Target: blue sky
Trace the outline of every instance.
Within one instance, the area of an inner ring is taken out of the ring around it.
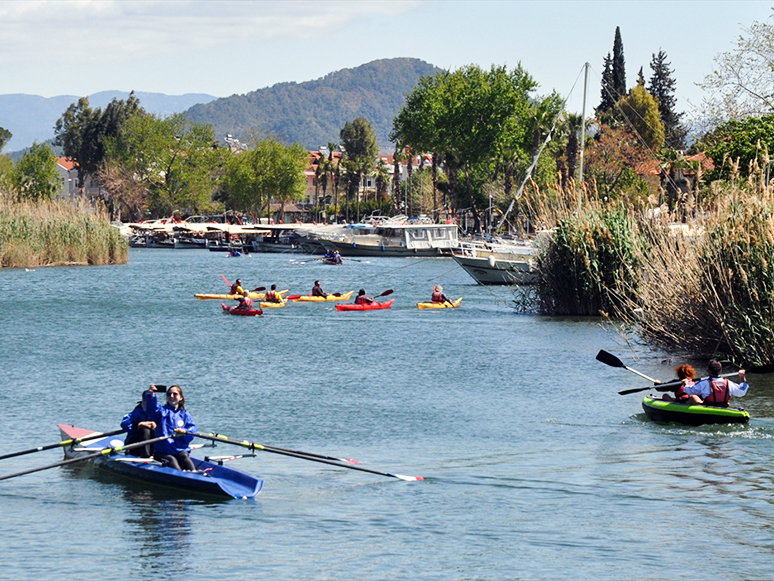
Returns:
[[[540,95],[555,90],[565,97],[578,81],[567,106],[574,111],[581,110],[583,62],[590,62],[589,108],[598,104],[603,57],[612,50],[615,27],[621,28],[629,87],[634,83],[640,66],[649,79],[651,54],[666,50],[677,80],[678,109],[688,111],[701,102],[702,90],[694,85],[713,69],[713,56],[732,49],[743,27],[772,16],[772,2],[764,1],[535,1],[315,1],[61,0],[0,0],[0,94],[86,95],[105,90],[131,90],[169,94],[206,93],[218,96],[240,94],[285,81],[301,82],[381,58],[416,57],[443,68],[454,69],[467,64],[522,66],[540,83]]]

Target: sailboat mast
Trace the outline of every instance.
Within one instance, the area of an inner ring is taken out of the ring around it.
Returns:
[[[578,208],[580,211],[581,205],[581,190],[583,179],[584,157],[585,135],[585,119],[586,109],[587,89],[589,64],[587,61],[584,65],[584,85],[582,106],[581,125],[580,159],[579,166],[579,178],[577,184]]]

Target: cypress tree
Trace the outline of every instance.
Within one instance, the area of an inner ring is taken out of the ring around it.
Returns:
[[[609,52],[604,60],[604,66],[601,81],[601,99],[600,104],[597,109],[597,113],[603,113],[611,110],[617,101],[613,94],[612,60]]]
[[[612,74],[613,90],[616,100],[626,95],[627,91],[626,86],[625,59],[624,58],[623,45],[620,32],[620,28],[616,26],[613,49],[612,66]]]
[[[653,72],[649,82],[648,92],[657,99],[659,106],[659,112],[665,131],[665,142],[667,146],[676,149],[684,149],[687,131],[682,126],[680,121],[683,114],[675,112],[676,100],[674,96],[676,86],[676,82],[672,75],[673,74],[665,52],[661,49],[658,54],[653,54],[650,66]]]

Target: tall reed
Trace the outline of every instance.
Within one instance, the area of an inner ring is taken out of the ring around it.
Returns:
[[[77,264],[92,265],[126,263],[129,248],[126,239],[110,224],[106,213],[100,209],[96,211],[85,203],[76,205],[64,200],[37,202],[14,201],[5,196],[0,196],[0,267],[22,267]]]

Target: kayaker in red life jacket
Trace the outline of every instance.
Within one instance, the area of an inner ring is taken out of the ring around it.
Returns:
[[[716,407],[728,407],[730,396],[742,397],[747,393],[749,386],[746,381],[746,374],[744,369],[740,369],[738,373],[742,383],[737,384],[725,378],[720,377],[722,370],[721,363],[714,359],[709,361],[708,368],[709,378],[703,379],[690,386],[684,388],[685,393],[690,396],[686,403],[696,403]]]
[[[444,303],[446,302],[451,303],[450,299],[443,293],[443,287],[440,285],[436,285],[438,286],[433,287],[433,291],[431,301],[434,303]]]
[[[374,299],[367,296],[365,290],[361,288],[358,293],[358,295],[355,299],[354,304],[358,304],[369,305],[375,303]]]
[[[231,285],[230,294],[233,295],[241,295],[244,293],[244,289],[242,287],[242,282],[240,278],[236,279],[235,283]]]
[[[236,308],[240,310],[250,310],[253,306],[253,301],[249,297],[249,291],[244,290],[241,297],[240,297],[238,306]]]
[[[663,400],[668,401],[675,401],[679,403],[686,403],[692,396],[685,393],[685,386],[692,385],[696,382],[694,380],[696,375],[693,367],[689,365],[680,365],[675,368],[677,379],[671,381],[670,383],[680,381],[683,383],[674,390],[674,397],[666,393],[662,397]]]
[[[281,297],[276,291],[276,284],[272,284],[270,290],[266,292],[265,302],[274,302],[279,303],[283,302]]]
[[[314,281],[314,286],[312,290],[312,296],[322,297],[326,297],[329,295],[328,294],[324,292],[321,286],[321,284],[319,280],[315,280],[317,281]]]

